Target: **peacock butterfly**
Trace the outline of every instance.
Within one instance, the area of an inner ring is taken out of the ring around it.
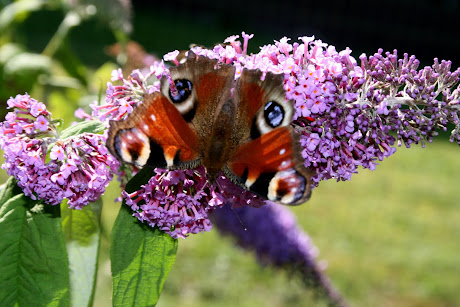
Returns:
[[[290,125],[294,112],[293,101],[286,101],[282,75],[267,73],[262,81],[262,71],[244,69],[239,77],[235,82],[235,67],[203,56],[198,56],[190,50],[183,63],[169,70],[174,86],[170,86],[171,82],[166,77],[162,77],[160,92],[145,95],[143,102],[124,120],[110,122],[107,144],[110,152],[120,160],[139,167],[148,166],[175,169],[194,168],[204,164],[209,181],[213,182],[221,173],[238,185],[272,201],[287,205],[297,205],[307,201],[311,193],[311,173],[305,168],[300,154],[299,137]]]

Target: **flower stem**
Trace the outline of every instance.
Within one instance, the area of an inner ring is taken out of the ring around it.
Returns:
[[[81,23],[81,17],[74,11],[69,11],[66,15],[53,36],[41,54],[51,57],[53,56],[62,44],[67,36],[71,28],[76,26]]]

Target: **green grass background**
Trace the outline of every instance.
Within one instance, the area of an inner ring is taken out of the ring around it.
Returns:
[[[442,139],[424,149],[418,146],[409,149],[399,148],[395,155],[383,161],[375,171],[362,170],[346,182],[324,181],[314,192],[310,202],[291,209],[297,216],[299,222],[321,252],[317,260],[328,265],[326,271],[335,286],[353,306],[460,306],[460,201],[458,195],[460,162],[459,147]],[[314,300],[310,291],[305,290],[300,282],[281,271],[258,265],[252,254],[234,246],[230,238],[222,237],[215,228],[210,232],[179,240],[179,249],[175,265],[165,284],[158,306],[163,307],[176,305],[187,306],[325,306],[324,302]],[[110,266],[107,260],[109,230],[119,206],[109,203],[117,194],[117,189],[113,188],[107,193],[103,211],[105,232],[101,254],[100,273],[96,295],[96,306],[110,306]]]

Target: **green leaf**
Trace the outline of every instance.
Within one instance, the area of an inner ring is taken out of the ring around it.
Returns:
[[[13,84],[15,88],[21,89],[21,92],[30,90],[37,81],[40,75],[48,75],[51,69],[52,59],[46,56],[40,54],[25,52],[16,55],[9,59],[4,65],[3,69],[5,81],[9,84]]]
[[[70,137],[71,137],[84,133],[99,133],[103,132],[106,128],[100,121],[96,120],[91,120],[93,121],[86,121],[80,122],[66,129],[61,132],[61,138],[64,139]]]
[[[26,16],[32,12],[41,9],[45,4],[46,6],[46,1],[36,0],[30,0],[26,1],[16,1],[4,7],[0,12],[0,33],[4,31],[14,20],[20,17],[24,18]]]
[[[16,77],[31,76],[29,75],[35,76],[41,73],[48,73],[51,67],[52,61],[48,56],[28,52],[24,52],[12,57],[5,63],[4,68],[5,75],[8,77]]]
[[[131,193],[132,193],[140,189],[142,185],[146,184],[150,179],[152,177],[155,175],[155,169],[151,167],[145,167],[139,171],[126,185],[126,189],[125,187],[126,192]]]
[[[9,177],[7,181],[3,186],[2,184],[2,189],[0,193],[0,211],[2,207],[4,203],[5,203],[16,194],[21,194],[22,190],[18,187],[14,178],[13,177]]]
[[[71,306],[91,306],[94,295],[97,272],[97,264],[101,229],[100,224],[100,220],[102,201],[99,200],[79,210],[75,210],[67,209],[67,206],[64,202],[61,206],[63,228],[66,241],[67,250],[69,257]]]
[[[0,66],[3,66],[8,60],[17,55],[24,52],[24,47],[20,45],[12,43],[7,43],[0,47]]]
[[[69,277],[67,257],[58,206],[43,205],[38,201],[34,201],[20,192],[14,179],[10,178],[0,197],[0,301],[2,306],[69,306]]]
[[[156,228],[152,228],[139,222],[132,214],[131,209],[124,203],[112,229],[111,258],[113,285],[113,306],[152,306],[156,305],[166,278],[174,263],[177,250],[177,241]],[[146,183],[153,173],[153,169],[143,168],[128,184],[126,189],[128,192],[138,190],[141,184]]]

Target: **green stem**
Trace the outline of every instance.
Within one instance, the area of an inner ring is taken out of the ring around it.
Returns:
[[[59,48],[68,34],[71,28],[76,26],[81,23],[81,17],[74,11],[69,11],[66,15],[61,23],[58,28],[58,29],[45,48],[42,53],[42,54],[47,56],[52,57]]]

